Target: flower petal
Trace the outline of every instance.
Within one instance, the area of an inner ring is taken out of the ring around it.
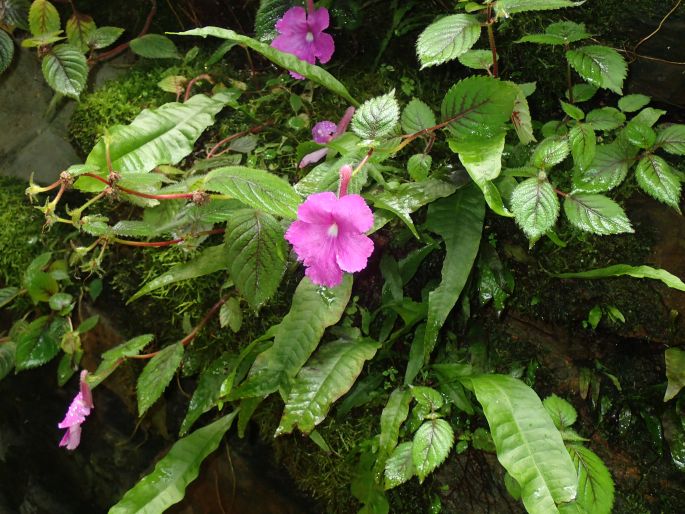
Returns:
[[[336,244],[336,262],[343,271],[350,272],[355,272],[363,270],[367,266],[368,260],[372,253],[374,248],[373,241],[367,236],[363,234],[345,233],[341,233],[337,239]]]
[[[334,287],[338,285],[342,282],[342,272],[336,261],[335,254],[330,251],[331,258],[324,258],[315,261],[310,264],[305,271],[305,275],[311,279],[314,283],[328,287]]]
[[[325,144],[329,142],[337,129],[337,125],[333,122],[328,120],[324,120],[315,124],[312,129],[312,133],[313,139],[316,143],[321,144]]]
[[[66,446],[66,450],[73,450],[77,448],[80,443],[81,433],[81,429],[80,425],[76,425],[76,426],[68,428],[66,432],[61,440],[59,444],[60,448]]]
[[[306,11],[304,7],[296,6],[289,9],[284,13],[283,17],[276,22],[275,27],[278,32],[282,34],[299,34],[304,39],[305,36],[309,29]]]
[[[315,49],[313,43],[308,43],[303,35],[297,34],[292,35],[280,35],[273,40],[271,44],[272,47],[283,52],[292,54],[300,59],[308,62],[311,64],[315,64]]]
[[[320,149],[305,155],[302,159],[299,164],[299,168],[303,168],[311,164],[316,163],[325,158],[328,153],[329,149],[327,148],[322,148]]]
[[[341,232],[366,232],[373,226],[374,222],[373,213],[361,196],[356,194],[350,194],[340,198],[335,207],[334,216],[335,220],[338,224]]]
[[[333,214],[339,201],[335,194],[331,192],[323,192],[310,195],[305,202],[299,206],[297,215],[298,219],[304,222],[330,226],[334,221]]]
[[[309,29],[315,36],[320,33],[329,26],[329,13],[328,9],[322,7],[314,10],[314,12],[309,15],[307,19],[307,22]]]
[[[335,48],[334,41],[331,35],[325,33],[321,33],[314,36],[314,49],[313,54],[319,59],[322,64],[329,62],[334,52]]]

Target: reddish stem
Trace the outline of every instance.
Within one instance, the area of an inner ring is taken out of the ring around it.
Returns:
[[[190,97],[191,91],[196,82],[200,80],[207,80],[210,84],[214,84],[213,80],[209,74],[201,74],[190,81],[187,86],[185,91],[184,102],[186,102]]]
[[[314,5],[313,0],[307,0],[307,6],[309,15],[312,15],[314,12]]]
[[[221,155],[230,150],[228,149],[218,153],[215,153],[221,146],[231,141],[244,136],[251,133],[258,133],[266,127],[273,124],[273,120],[269,120],[263,124],[262,124],[229,136],[215,144],[209,151],[207,154],[207,159]]]
[[[125,42],[110,50],[94,56],[90,59],[90,64],[92,65],[99,62],[110,59],[124,52],[130,46],[130,42]],[[141,37],[149,31],[152,21],[157,11],[157,4],[156,0],[151,0],[152,7],[147,17],[144,25],[140,33],[138,34],[137,38]]]
[[[159,194],[150,194],[137,191],[117,185],[116,187],[120,190],[128,194],[148,199],[163,200],[188,199],[192,199],[195,193],[181,193]],[[109,186],[113,185],[107,180],[95,174],[89,172],[82,174],[97,180]]]

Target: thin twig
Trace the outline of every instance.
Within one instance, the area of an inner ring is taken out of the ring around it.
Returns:
[[[218,150],[218,148],[227,143],[236,139],[244,136],[248,134],[254,134],[259,132],[264,129],[264,128],[273,124],[273,120],[269,120],[262,124],[229,136],[215,144],[207,153],[207,159],[221,155],[229,150],[228,149],[218,153],[214,153]]]
[[[207,80],[211,84],[215,84],[211,76],[205,73],[198,76],[192,79],[187,85],[184,98],[185,103],[190,97],[191,91],[196,82],[200,80]]]

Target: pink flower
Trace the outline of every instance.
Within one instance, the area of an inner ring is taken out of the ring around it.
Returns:
[[[58,424],[58,428],[67,430],[59,444],[60,447],[66,446],[67,450],[73,450],[77,448],[80,442],[81,432],[81,425],[94,407],[90,388],[86,382],[88,371],[82,370],[80,377],[80,390],[72,402],[63,420]]]
[[[320,144],[325,144],[338,137],[345,132],[355,112],[355,107],[349,107],[345,112],[343,116],[336,126],[332,121],[325,120],[317,123],[312,130],[313,141]],[[321,148],[303,156],[298,168],[302,169],[308,165],[318,162],[328,154],[328,148]]]
[[[328,120],[317,122],[312,129],[312,136],[315,143],[321,144],[325,144],[329,142],[333,137],[337,129],[337,125],[333,122]]]
[[[307,268],[305,273],[314,283],[332,288],[342,282],[343,271],[353,273],[365,268],[374,247],[373,241],[364,233],[373,226],[374,220],[372,212],[362,197],[355,194],[338,197],[332,192],[324,192],[311,195],[298,207],[298,219],[290,226],[285,235],[286,240],[292,244],[297,255]]]
[[[329,11],[325,8],[314,9],[310,0],[308,13],[304,7],[297,6],[290,8],[276,23],[275,27],[279,34],[270,45],[283,52],[289,53],[311,64],[316,64],[317,59],[322,63],[327,63],[331,58],[334,52],[334,39],[328,34],[323,32],[329,25]],[[301,75],[291,71],[291,75],[297,79],[304,79]]]

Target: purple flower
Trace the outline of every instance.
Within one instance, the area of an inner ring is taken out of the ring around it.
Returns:
[[[337,286],[342,282],[343,272],[357,272],[365,268],[374,247],[373,241],[365,234],[374,224],[373,214],[363,198],[355,194],[338,197],[331,191],[310,195],[304,203],[299,206],[297,220],[291,224],[285,235],[285,239],[292,244],[297,255],[307,268],[305,273],[314,283],[329,287]]]
[[[337,129],[337,125],[333,122],[328,120],[317,122],[312,129],[312,134],[314,142],[321,144],[325,144],[329,142],[333,137]]]
[[[303,7],[298,6],[290,8],[276,23],[275,27],[279,34],[270,45],[283,52],[289,53],[311,64],[316,64],[317,59],[322,63],[327,63],[331,58],[334,52],[334,39],[328,34],[323,32],[329,25],[329,11],[325,8],[314,9],[310,1],[309,12]],[[297,79],[304,79],[301,75],[291,71],[291,75]]]
[[[349,107],[345,112],[343,116],[337,125],[330,121],[326,120],[319,122],[313,127],[312,132],[313,140],[319,144],[325,144],[343,134],[346,130],[355,112],[355,107]],[[328,148],[321,148],[304,156],[299,164],[300,170],[308,165],[318,162],[326,156],[328,152]]]
[[[67,450],[73,450],[77,448],[80,442],[81,432],[81,425],[94,407],[90,388],[86,382],[88,371],[82,370],[80,377],[80,390],[72,402],[63,420],[58,424],[58,428],[67,430],[59,444],[60,447],[66,446]]]

